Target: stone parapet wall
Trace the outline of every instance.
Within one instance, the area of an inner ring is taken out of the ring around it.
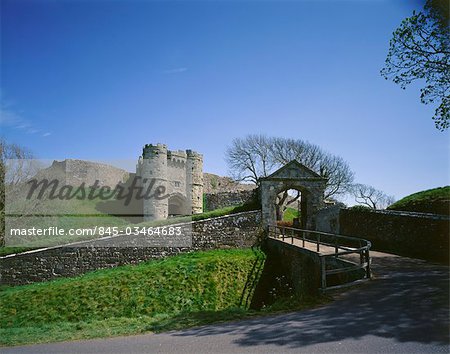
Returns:
[[[109,246],[101,246],[99,241],[82,242],[78,244],[27,252],[20,254],[0,257],[0,284],[18,285],[49,280],[62,277],[73,277],[93,270],[111,268],[128,264],[135,264],[152,259],[157,259],[184,252],[222,248],[230,248],[249,247],[254,244],[260,234],[261,215],[260,211],[251,211],[193,222],[179,225],[192,230],[192,243],[183,247],[148,247],[136,246],[135,241],[132,236],[117,236],[108,240]]]
[[[431,214],[388,211],[366,211],[347,209],[341,209],[339,216],[339,224],[340,228],[339,233],[350,236],[359,237],[371,241],[373,249],[402,255],[411,257],[420,258],[448,263],[449,259],[449,228],[450,218],[445,216]]]
[[[340,227],[339,222],[340,211],[342,207],[339,205],[333,205],[326,208],[320,209],[316,214],[316,230],[318,231],[330,233],[339,234]]]
[[[265,246],[268,257],[274,257],[278,263],[283,275],[285,274],[293,287],[294,293],[299,297],[306,295],[312,295],[318,293],[320,286],[320,260],[317,253],[289,244],[280,240],[268,238]]]

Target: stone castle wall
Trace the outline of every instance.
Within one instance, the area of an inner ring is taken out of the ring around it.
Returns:
[[[257,197],[257,189],[247,190],[228,192],[213,193],[209,193],[205,194],[205,207],[206,211],[210,211],[227,207],[240,205],[253,202]]]
[[[51,167],[40,172],[43,177],[63,179],[63,184],[79,187],[83,182],[88,186],[92,186],[98,179],[99,183],[99,186],[109,186],[113,188],[117,185],[127,180],[129,176],[129,172],[119,168],[110,165],[83,160],[71,159],[67,159],[62,161],[54,161]]]
[[[188,180],[190,183],[190,187],[189,194],[191,198],[192,204],[192,214],[203,213],[203,159],[202,155],[198,153],[191,150],[187,150],[187,172]]]
[[[333,205],[326,208],[321,209],[316,212],[316,230],[329,233],[339,234],[340,225],[339,222],[339,217],[342,206],[338,204],[337,205]]]
[[[187,228],[192,229],[192,243],[183,247],[145,247],[132,245],[143,241],[132,236],[117,236],[109,242],[110,246],[99,246],[99,241],[82,242],[77,246],[73,245],[64,247],[58,247],[8,256],[0,257],[0,284],[18,285],[49,280],[64,277],[73,277],[93,270],[110,268],[128,264],[135,264],[152,259],[157,259],[185,252],[223,248],[249,247],[254,244],[260,232],[261,216],[260,211],[252,211],[183,224]]]
[[[292,285],[297,296],[318,294],[318,290],[321,285],[320,270],[320,259],[317,253],[291,245],[280,240],[270,238],[266,240],[265,249],[268,254],[269,261],[276,263],[280,273],[286,275],[288,280]]]
[[[225,177],[209,173],[204,173],[203,175],[204,187],[204,193],[208,194],[213,193],[232,192],[244,190],[252,190],[256,188],[256,184],[242,183],[238,182],[229,177]]]
[[[154,183],[154,189],[158,187],[163,187],[169,193],[167,175],[167,166],[168,162],[167,157],[167,147],[161,143],[155,146],[151,145],[146,145],[144,149],[143,154],[139,159],[136,171],[136,176],[147,180],[144,183],[144,190],[149,189],[150,184]],[[168,209],[168,200],[166,199],[157,200],[153,198],[150,200],[143,200],[143,206],[144,220],[154,220],[165,219],[169,216]]]
[[[167,181],[168,185],[167,185],[169,193],[177,193],[186,194],[188,186],[187,185],[188,176],[187,169],[187,155],[185,151],[167,151]]]
[[[341,209],[339,216],[339,233],[350,236],[358,237],[372,241],[372,249],[411,257],[439,261],[449,263],[449,231],[450,218],[446,216],[430,214],[390,211],[367,211],[347,209]]]

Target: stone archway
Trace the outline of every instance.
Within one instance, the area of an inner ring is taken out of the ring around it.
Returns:
[[[260,179],[263,226],[272,225],[276,223],[276,211],[275,202],[277,197],[280,192],[290,189],[296,189],[302,192],[302,228],[311,230],[315,230],[316,224],[316,213],[323,205],[323,198],[327,180],[297,161],[293,160],[267,177]]]
[[[191,207],[187,199],[182,194],[178,193],[171,194],[168,200],[168,212],[169,216],[175,216],[190,215],[191,213]]]

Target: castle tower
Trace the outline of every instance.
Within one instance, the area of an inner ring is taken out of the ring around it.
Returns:
[[[153,145],[151,144],[144,145],[142,159],[139,160],[138,173],[143,179],[144,192],[152,182],[153,184],[153,192],[157,187],[162,186],[167,190],[167,145],[162,144]],[[143,207],[144,221],[150,221],[164,219],[168,218],[168,201],[166,198],[160,200],[153,198],[149,200],[144,200]]]
[[[165,219],[171,216],[191,215],[203,212],[203,159],[202,155],[191,150],[181,151],[169,151],[166,145],[162,144],[153,145],[148,143],[143,149],[143,154],[139,158],[136,168],[136,175],[138,178],[138,186],[143,187],[144,193],[150,189],[154,193],[156,188],[163,186],[165,189],[165,199],[159,199],[153,198],[143,200],[143,212],[145,221],[149,221]]]
[[[186,162],[187,198],[192,201],[192,214],[197,214],[203,212],[203,156],[195,151],[190,150],[186,150],[187,158]]]

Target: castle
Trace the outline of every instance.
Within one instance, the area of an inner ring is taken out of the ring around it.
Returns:
[[[154,183],[154,187],[165,186],[165,194],[169,195],[169,198],[159,199],[144,199],[143,204],[143,212],[145,221],[165,219],[171,216],[196,214],[203,212],[203,158],[201,154],[191,150],[181,151],[183,150],[173,151],[168,150],[166,145],[162,144],[146,144],[136,166],[136,176],[141,177],[144,182],[144,189],[150,183]]]

